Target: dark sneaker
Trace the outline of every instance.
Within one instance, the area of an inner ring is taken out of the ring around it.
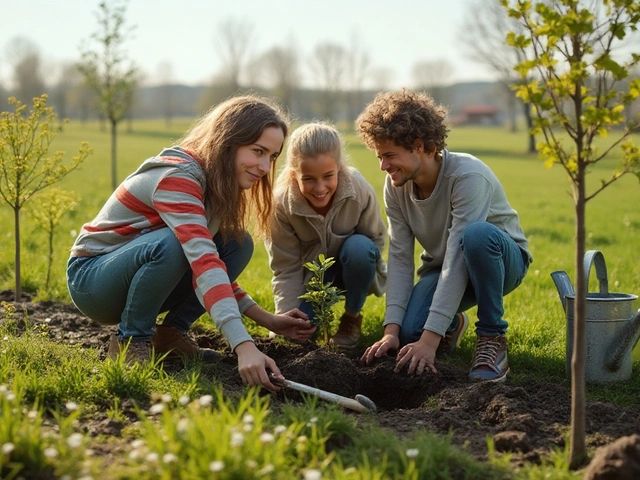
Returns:
[[[362,322],[363,318],[361,313],[355,318],[345,314],[341,317],[338,330],[335,335],[331,338],[329,343],[339,349],[350,350],[357,346],[357,343],[360,337]]]
[[[188,333],[169,326],[157,325],[151,341],[157,355],[161,355],[166,353],[168,359],[177,358],[200,358],[205,362],[211,362],[219,360],[222,357],[220,353],[212,349],[200,348],[194,339],[190,337]]]
[[[456,314],[457,320],[457,327],[451,331],[446,332],[445,336],[441,341],[437,349],[436,354],[438,356],[451,354],[460,344],[463,336],[469,325],[469,318],[464,312]]]
[[[125,363],[130,365],[136,363],[142,363],[147,361],[150,359],[151,355],[152,346],[150,341],[133,342],[131,337],[119,341],[113,333],[110,338],[107,356],[115,361],[122,351],[126,350],[125,359]]]
[[[500,382],[504,382],[509,371],[507,352],[507,341],[505,335],[494,337],[478,336],[474,362],[469,375],[470,380],[475,381]]]

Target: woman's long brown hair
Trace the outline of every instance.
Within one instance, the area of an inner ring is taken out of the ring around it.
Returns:
[[[255,143],[267,127],[281,128],[286,139],[288,132],[288,125],[286,117],[274,103],[256,96],[249,95],[230,98],[213,108],[204,116],[196,122],[178,143],[183,148],[194,154],[202,161],[207,180],[206,200],[210,201],[215,215],[219,222],[219,230],[225,240],[229,238],[242,239],[244,235],[249,213],[256,211],[255,226],[259,234],[268,234],[269,220],[273,207],[273,183],[277,162],[272,163],[270,172],[253,185],[248,194],[240,189],[236,176],[235,155],[238,147]]]

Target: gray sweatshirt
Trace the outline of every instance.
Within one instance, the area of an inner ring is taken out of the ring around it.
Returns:
[[[389,224],[390,239],[386,301],[386,312],[384,324],[402,324],[414,283],[414,247],[416,239],[424,250],[421,255],[422,263],[416,272],[421,275],[433,268],[441,268],[438,284],[424,328],[443,336],[457,311],[469,280],[459,240],[464,227],[472,222],[487,221],[510,235],[532,260],[527,241],[520,226],[517,212],[509,204],[502,185],[486,164],[469,154],[448,152],[445,148],[442,155],[443,161],[434,191],[428,199],[419,199],[415,192],[415,184],[412,180],[400,187],[394,187],[387,176],[384,189],[384,201]]]

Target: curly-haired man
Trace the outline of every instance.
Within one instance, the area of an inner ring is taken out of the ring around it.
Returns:
[[[445,147],[448,130],[445,121],[447,112],[426,95],[402,90],[378,94],[356,121],[357,132],[368,148],[376,152],[381,168],[387,175],[384,190],[384,201],[389,224],[390,239],[384,337],[365,350],[361,360],[367,364],[390,351],[398,349],[396,373],[407,366],[408,372],[420,374],[426,369],[437,373],[434,363],[437,351],[450,352],[456,348],[468,325],[468,319],[464,311],[478,305],[476,325],[477,345],[469,379],[495,382],[504,381],[509,370],[506,335],[508,324],[504,319],[503,297],[520,285],[532,260],[527,241],[520,226],[517,212],[512,208],[498,179],[486,164],[469,154],[449,152]],[[417,282],[414,286],[414,247],[416,239],[423,248]]]

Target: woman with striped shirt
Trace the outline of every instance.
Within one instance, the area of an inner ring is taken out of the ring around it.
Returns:
[[[260,233],[267,233],[272,207],[272,185],[276,160],[281,152],[288,129],[287,121],[275,105],[254,96],[229,98],[198,120],[177,144],[148,159],[117,188],[94,219],[83,226],[72,248],[67,270],[68,287],[74,303],[88,317],[102,324],[118,325],[117,334],[110,339],[109,356],[114,359],[126,348],[126,361],[146,361],[152,353],[204,358],[205,362],[219,356],[215,351],[201,348],[186,334],[192,324],[206,311],[238,357],[239,372],[245,385],[261,385],[273,390],[279,389],[269,381],[267,370],[281,378],[280,371],[273,360],[258,350],[242,324],[242,313],[270,330],[298,341],[306,341],[314,331],[305,314],[297,309],[276,316],[259,307],[235,281],[248,263],[253,253],[253,242],[246,230],[247,218],[252,214]],[[156,325],[156,317],[166,311],[162,325]]]

